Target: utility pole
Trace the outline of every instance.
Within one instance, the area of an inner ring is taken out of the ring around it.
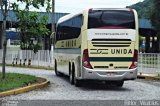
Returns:
[[[53,51],[54,38],[55,32],[55,0],[52,0],[52,33],[50,37],[51,37],[51,51]]]
[[[2,35],[3,31],[2,32],[3,28],[3,23],[1,24],[0,22],[0,49],[4,48],[3,47],[3,35],[2,37],[3,33]],[[1,0],[0,1],[0,7],[2,13],[3,4],[3,1]]]
[[[2,39],[3,43],[3,53],[2,66],[2,79],[6,78],[5,77],[5,72],[6,60],[5,62],[6,55],[6,51],[7,47],[6,49],[7,44],[6,35],[6,20],[8,12],[7,7],[7,0],[4,0],[4,11],[3,15],[4,13],[3,26],[3,35],[2,33],[3,37],[2,35],[3,41]]]
[[[1,22],[0,25],[0,49],[2,49],[2,44],[3,46],[2,39],[2,26],[3,26]]]
[[[52,32],[55,32],[55,0],[52,0]]]
[[[6,78],[5,77],[5,71],[6,61],[5,60],[6,56],[6,52],[7,46],[6,48],[7,44],[6,33],[6,21],[8,13],[8,7],[7,9],[8,3],[7,5],[8,1],[6,0],[1,0],[1,9],[3,16],[3,23],[2,34],[3,48],[3,53],[2,66],[2,79]],[[4,9],[3,7],[4,5]]]

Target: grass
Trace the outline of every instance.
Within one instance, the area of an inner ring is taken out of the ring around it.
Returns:
[[[31,83],[32,83],[36,82],[38,78],[34,76],[21,74],[11,73],[6,73],[6,78],[4,79],[2,79],[2,73],[0,73],[0,92],[3,92],[4,91],[13,89],[25,86]]]

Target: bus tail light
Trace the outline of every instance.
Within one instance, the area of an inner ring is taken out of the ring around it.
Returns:
[[[129,8],[130,12],[134,13],[133,9],[130,8],[130,10]]]
[[[89,61],[88,50],[89,49],[85,49],[83,52],[82,63],[84,67],[91,69],[93,69]]]
[[[90,7],[89,12],[92,12],[93,8],[91,8]]]
[[[134,50],[134,55],[132,63],[129,69],[133,69],[137,67],[138,61],[138,50]]]

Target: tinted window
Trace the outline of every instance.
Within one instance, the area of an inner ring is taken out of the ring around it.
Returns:
[[[97,28],[106,27],[104,28],[115,27],[124,28],[135,29],[135,24],[134,13],[130,11],[118,10],[94,10],[90,12],[89,11],[88,22],[88,26],[89,30],[91,28]]]
[[[58,25],[56,33],[56,40],[60,40],[71,39],[76,38],[80,35],[82,23],[82,15],[81,15],[74,17],[59,24]]]

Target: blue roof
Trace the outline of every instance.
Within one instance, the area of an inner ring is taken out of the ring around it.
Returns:
[[[150,20],[146,19],[139,19],[139,28],[150,29],[154,29],[154,27],[152,25]]]
[[[152,25],[151,26],[151,21],[147,19],[139,19],[139,28],[150,29],[154,29]],[[17,18],[14,12],[15,11],[10,10],[8,15],[7,20],[8,21],[16,22],[17,20]],[[48,22],[48,24],[52,23],[51,18],[52,20],[52,15],[50,11],[50,13],[44,12],[38,12],[40,16],[47,15],[49,17]],[[67,13],[55,13],[55,23],[57,23],[58,19],[63,16],[69,14]],[[4,20],[3,19],[3,16],[1,10],[0,11],[0,21]]]
[[[10,10],[8,13],[7,21],[17,22],[17,18],[14,12],[15,11]],[[52,16],[51,12],[47,13],[48,12],[39,12],[37,13],[41,16],[46,15],[49,17],[48,22],[49,24],[53,22],[51,20]],[[69,13],[55,13],[55,21],[57,24],[58,19],[63,16]],[[3,17],[1,9],[0,12],[0,21],[3,21]]]
[[[8,31],[7,30],[6,35],[7,39],[18,40],[20,40],[20,34],[18,32]]]

